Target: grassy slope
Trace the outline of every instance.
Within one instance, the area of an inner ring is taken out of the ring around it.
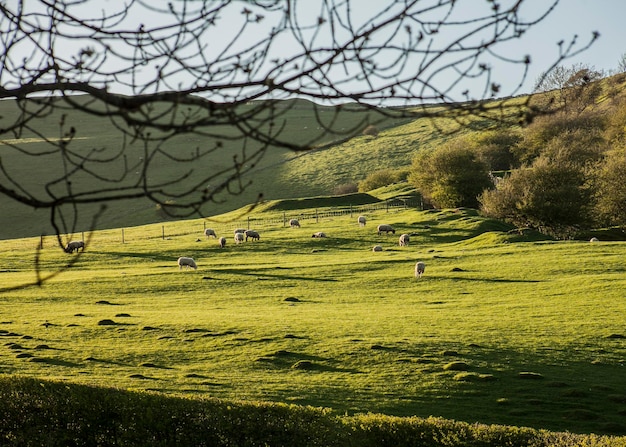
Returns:
[[[68,146],[73,150],[83,152],[98,148],[101,159],[112,156],[125,147],[128,164],[137,163],[145,155],[142,144],[123,139],[121,133],[108,120],[86,115],[70,108],[29,123],[39,134],[25,130],[21,135],[5,135],[1,137],[21,150],[40,153],[50,148],[41,138],[59,138],[71,126],[77,129],[75,140]],[[361,132],[367,121],[380,121],[381,128],[396,125],[399,121],[382,117],[375,112],[351,107],[338,108],[315,106],[308,101],[283,101],[278,107],[281,115],[276,124],[283,129],[280,138],[300,144],[324,145]],[[259,193],[270,199],[302,197],[329,193],[339,179],[334,174],[312,179],[301,185],[297,180],[298,173],[290,173],[290,160],[299,155],[280,147],[270,147],[252,172],[245,176],[244,181],[252,181],[252,185],[240,195],[220,198],[228,201],[210,205],[204,210],[207,216],[214,215],[238,208],[255,200]],[[12,146],[0,145],[3,167],[27,189],[39,190],[63,169],[58,155],[43,155],[36,157],[26,157]],[[231,161],[233,154],[259,149],[254,145],[245,147],[243,142],[193,134],[168,139],[162,149],[180,157],[192,156],[197,149],[208,150],[219,140],[224,146],[204,160],[202,166],[209,166],[215,170],[223,168]],[[0,239],[53,233],[47,223],[49,216],[47,211],[35,210],[0,196],[0,205],[4,211],[0,215]],[[106,213],[100,220],[97,228],[113,228],[161,221],[165,217],[157,212],[155,205],[143,198],[110,204]],[[189,169],[198,170],[197,163],[180,167],[163,157],[153,159],[150,181],[157,182],[174,178]],[[0,126],[8,126],[11,117],[18,113],[13,101],[1,101],[0,110]],[[91,227],[91,219],[100,205],[84,207],[84,216],[76,228],[80,231]],[[231,137],[236,135],[235,128],[210,129],[216,133]],[[73,186],[77,192],[81,188],[79,179],[74,179]],[[104,171],[108,176],[117,177],[111,167]],[[127,186],[133,182],[133,172],[124,181]],[[357,169],[353,172],[356,180],[364,172]],[[64,128],[60,126],[61,112],[65,113]],[[309,165],[310,169],[319,170],[320,165]],[[322,125],[337,131],[325,132]],[[111,184],[102,183],[102,187],[111,187]],[[94,169],[103,169],[96,165],[90,165]],[[256,106],[252,104],[243,108]]]
[[[203,221],[170,223],[165,230],[169,238],[161,239],[161,225],[127,230],[125,244],[121,244],[119,230],[96,233],[84,257],[68,272],[42,287],[1,293],[2,373],[187,395],[290,403],[328,407],[339,413],[379,412],[391,415],[441,416],[458,420],[526,426],[579,432],[626,433],[623,421],[625,380],[622,373],[625,350],[623,327],[625,275],[623,264],[623,243],[553,242],[507,234],[508,227],[468,212],[423,212],[410,211],[369,213],[368,227],[361,229],[348,216],[304,221],[301,229],[284,228],[280,225],[255,226],[262,234],[261,242],[233,245],[221,251],[214,240],[199,239]],[[31,280],[35,240],[1,241],[2,283],[5,287]],[[410,247],[397,247],[397,236],[377,236],[373,226],[384,221],[413,234]],[[48,248],[42,251],[41,267],[48,272],[65,264],[68,256]],[[199,261],[199,270],[179,272],[174,261],[181,254],[194,256]],[[414,280],[412,267],[419,258],[428,264],[425,279]],[[230,235],[239,222],[213,223],[219,234]],[[321,230],[330,234],[328,239],[311,239],[310,233]],[[267,211],[258,215],[280,219],[282,212]],[[387,250],[372,254],[370,248],[380,242]],[[449,368],[455,362],[466,364],[467,372]]]

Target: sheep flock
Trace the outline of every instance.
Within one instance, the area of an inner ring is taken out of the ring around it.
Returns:
[[[235,245],[242,244],[246,242],[258,242],[262,239],[259,231],[242,228],[234,228],[233,234]],[[219,236],[214,229],[205,229],[203,233],[207,238],[211,237],[217,240],[220,249],[226,249],[227,238],[223,236]],[[385,236],[390,234],[395,234],[396,230],[391,224],[379,224],[376,228],[375,232],[385,240]],[[179,258],[177,262],[180,270],[184,267],[198,269],[194,259],[186,256]],[[417,233],[402,233],[397,241],[400,248],[409,247],[410,237]],[[415,264],[414,271],[415,278],[422,278],[425,270],[425,265],[423,261],[420,261]],[[300,220],[293,218],[284,221],[284,226],[288,225],[291,228],[301,228]],[[323,231],[317,231],[311,234],[313,239],[324,239],[328,238],[328,234]],[[365,228],[367,221],[366,216],[359,215],[356,222],[360,228]],[[383,244],[375,244],[370,250],[376,254],[385,251]],[[361,234],[355,234],[355,237],[361,237]]]
[[[375,244],[371,249],[371,252],[378,253],[385,251],[398,251],[398,248],[384,248],[385,242],[389,234],[395,234],[396,230],[391,224],[380,224],[376,227],[375,234],[380,237],[380,242]],[[261,242],[261,236],[260,231],[242,228],[235,228],[232,234],[235,246],[249,242]],[[230,251],[226,249],[227,244],[227,237],[218,234],[216,230],[212,228],[205,228],[202,233],[206,238],[203,240],[211,239],[216,240],[220,250]],[[192,256],[184,255],[177,258],[177,265],[180,270],[198,270],[198,265],[196,261]],[[64,247],[64,251],[71,254],[72,253],[85,250],[85,243],[81,240],[72,240]],[[364,234],[367,218],[361,215],[357,218],[356,222],[360,229],[354,235],[355,238],[362,238]],[[397,241],[399,246],[402,251],[409,246],[410,236],[417,233],[402,233]],[[424,262],[420,261],[415,264],[414,273],[415,278],[421,278],[425,270]],[[329,239],[328,233],[322,231],[316,231],[312,233],[312,238],[317,239]],[[299,219],[292,219],[283,222],[288,224],[290,228],[300,228],[301,226]],[[323,245],[328,245],[324,242],[318,242]],[[592,242],[597,242],[597,240],[592,239]],[[197,239],[199,243],[203,239]],[[313,252],[320,251],[315,249]],[[234,246],[231,250],[235,250]]]

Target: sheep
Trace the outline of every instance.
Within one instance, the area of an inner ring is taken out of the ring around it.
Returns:
[[[425,270],[425,263],[420,261],[416,263],[415,268],[415,277],[417,278],[421,278]]]
[[[593,237],[590,239],[590,243],[598,243],[599,241],[599,239],[595,237]]]
[[[289,222],[290,227],[293,228],[300,228],[300,224],[298,220],[296,219],[291,219]]]
[[[359,216],[357,220],[358,223],[360,227],[364,227],[366,224],[366,217],[364,216]]]
[[[74,251],[78,252],[80,248],[83,252],[85,248],[85,244],[84,241],[80,240],[76,241],[70,241],[64,249],[66,253],[73,253]]]
[[[218,241],[219,243],[220,248],[224,248],[226,244],[226,238],[224,237],[220,237]]]
[[[241,228],[238,228],[234,230],[234,234],[241,233],[245,233],[246,230]]]
[[[383,250],[382,246],[378,245],[375,245],[372,249],[373,252],[382,252]]]
[[[215,231],[212,229],[208,228],[204,230],[204,234],[208,237],[213,236],[215,238],[217,237]]]
[[[244,233],[242,232],[238,232],[234,234],[234,239],[236,244],[238,244],[244,241]]]
[[[381,235],[382,232],[385,232],[387,234],[390,232],[394,234],[395,234],[395,229],[390,225],[384,224],[380,224],[382,225],[378,225],[377,229],[378,235]]]
[[[409,244],[410,237],[409,234],[402,234],[399,239],[399,246],[408,246]]]
[[[323,232],[315,232],[317,233],[313,233],[312,238],[323,238],[327,237],[325,233]]]
[[[196,263],[193,258],[187,257],[179,257],[177,262],[180,270],[184,267],[188,268],[192,268],[196,271],[197,267]]]
[[[260,236],[258,232],[256,231],[250,230],[246,230],[244,234],[245,234],[245,239],[247,242],[249,237],[250,238],[254,241],[255,240],[260,240]]]

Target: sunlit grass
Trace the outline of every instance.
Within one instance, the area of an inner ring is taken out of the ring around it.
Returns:
[[[359,228],[355,216],[303,221],[300,230],[274,225],[259,228],[261,241],[234,245],[231,224],[216,224],[216,231],[230,239],[225,250],[202,235],[203,221],[168,223],[162,239],[162,226],[139,227],[125,232],[126,243],[122,243],[119,230],[95,233],[86,251],[72,268],[43,286],[0,293],[0,373],[133,389],[250,400],[265,400],[329,407],[340,413],[382,412],[394,415],[437,415],[461,420],[520,425],[576,431],[605,431],[620,426],[626,380],[623,374],[626,273],[623,264],[624,243],[555,242],[526,235],[526,243],[499,223],[482,219],[470,210],[427,212],[409,211],[368,213],[368,226]],[[1,241],[2,288],[32,280],[36,239]],[[46,272],[64,265],[71,258],[47,241],[39,263]],[[175,261],[180,254],[195,257],[199,270],[179,271]],[[398,229],[395,235],[376,235],[377,223],[390,223]],[[412,276],[416,260],[427,262],[426,275],[419,281]],[[401,232],[412,233],[409,247],[399,247],[396,240]],[[465,375],[444,366],[457,361],[469,365]],[[327,239],[310,238],[314,230],[327,232]],[[374,254],[370,247],[381,243],[386,251]],[[579,420],[582,413],[594,416]]]

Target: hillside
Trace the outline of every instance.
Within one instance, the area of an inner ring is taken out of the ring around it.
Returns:
[[[204,216],[218,215],[255,202],[261,193],[264,200],[329,196],[338,186],[359,181],[378,169],[408,167],[417,151],[435,148],[452,136],[469,132],[481,132],[494,124],[493,118],[504,120],[504,126],[518,126],[515,107],[524,104],[527,97],[491,101],[480,116],[468,115],[462,118],[449,119],[444,109],[437,111],[437,117],[411,119],[398,115],[401,110],[388,109],[380,110],[350,106],[334,107],[317,105],[303,100],[276,101],[272,106],[280,118],[283,141],[310,145],[311,149],[304,152],[294,152],[283,147],[270,147],[251,170],[243,175],[241,184],[244,190],[233,189],[232,194],[219,194],[216,201],[200,210]],[[53,178],[51,174],[64,170],[63,161],[59,157],[45,154],[50,142],[54,143],[70,125],[77,130],[71,145],[77,151],[96,151],[99,158],[115,157],[123,149],[126,155],[116,163],[132,165],[142,159],[145,148],[126,138],[120,130],[119,123],[85,114],[71,108],[65,108],[33,121],[30,128],[3,135],[0,147],[4,172],[3,180],[10,189],[22,187],[39,191]],[[215,138],[207,134],[175,135],[164,142],[161,155],[151,160],[151,182],[166,182],[185,175],[190,183],[203,172],[204,167],[184,165],[179,167],[171,159],[188,157],[199,151],[221,144],[209,157],[207,165],[215,171],[226,168],[232,156],[255,148],[246,148],[236,131],[222,127],[215,132],[227,136],[232,134],[233,140]],[[35,209],[0,196],[0,239],[48,234],[53,234],[48,211]],[[116,228],[170,220],[169,216],[147,199],[130,198],[110,204],[95,224],[95,228]],[[618,75],[599,82],[603,91],[598,97],[596,107],[608,115],[624,93],[624,78]],[[76,231],[85,231],[92,227],[92,218],[99,210],[101,204],[81,205],[84,212],[75,226]],[[0,104],[0,117],[9,117],[20,112],[15,102],[3,100]],[[376,123],[379,132],[376,137],[362,135],[366,123]],[[133,174],[128,174],[122,180],[122,186],[133,185]],[[242,106],[240,113],[259,107],[259,102]],[[102,181],[101,188],[111,188],[110,182]],[[76,97],[74,101],[89,101],[88,97]],[[25,153],[42,155],[25,158]],[[176,196],[176,185],[172,185],[172,195]],[[71,223],[71,211],[65,217]],[[541,95],[535,99],[541,103]],[[6,126],[6,118],[0,120]]]

